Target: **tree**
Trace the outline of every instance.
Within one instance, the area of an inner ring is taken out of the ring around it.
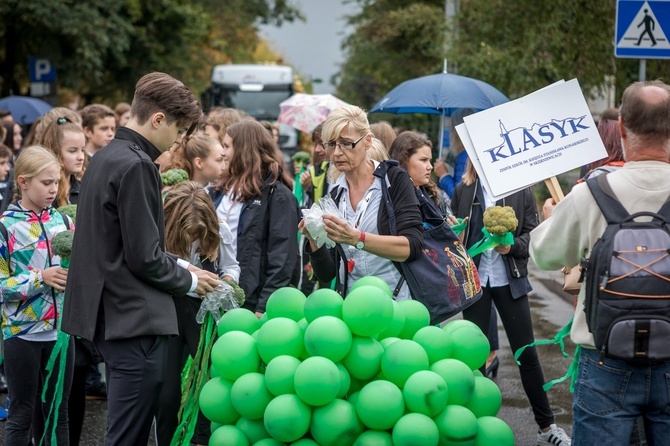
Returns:
[[[49,58],[57,68],[59,85],[76,90],[90,100],[102,98],[128,98],[132,93],[136,80],[147,72],[156,70],[170,73],[184,80],[189,86],[204,87],[213,64],[231,57],[239,61],[249,59],[259,41],[254,25],[257,21],[280,24],[300,17],[299,10],[286,0],[229,0],[224,4],[215,0],[88,0],[84,2],[73,0],[4,0],[0,5],[0,95],[22,92],[27,84],[27,65],[29,56],[37,55]]]
[[[338,93],[344,100],[368,109],[378,101],[380,97],[401,82],[411,78],[439,72],[444,54],[444,36],[446,28],[442,1],[358,0],[362,7],[360,14],[348,18],[349,23],[354,26],[354,33],[347,38],[343,46],[348,54],[339,76]]]
[[[439,72],[444,57],[448,57],[451,72],[483,80],[494,86],[511,98],[517,98],[562,79],[577,78],[586,95],[597,93],[608,77],[614,75],[618,99],[625,86],[637,79],[638,61],[634,59],[615,59],[614,54],[614,26],[616,1],[568,0],[549,2],[533,0],[459,0],[459,10],[453,23],[445,23],[444,1],[374,0],[357,0],[361,8],[360,13],[347,19],[355,31],[343,42],[347,57],[338,76],[338,94],[345,100],[369,108],[402,81]],[[647,79],[666,76],[670,69],[670,61],[650,60],[647,64]],[[394,123],[407,117],[393,118]]]

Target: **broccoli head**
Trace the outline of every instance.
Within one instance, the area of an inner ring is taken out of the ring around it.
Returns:
[[[68,204],[57,208],[58,211],[67,216],[74,222],[75,222],[77,206],[76,204]]]
[[[494,206],[485,210],[483,217],[483,221],[484,225],[489,232],[489,233],[499,235],[504,235],[505,233],[514,231],[518,225],[518,220],[512,207],[508,206],[500,207],[502,206]]]
[[[187,172],[182,169],[170,169],[161,174],[161,179],[164,186],[173,186],[177,184],[185,181],[189,181],[189,177]]]
[[[51,246],[53,254],[66,259],[70,257],[71,253],[74,234],[74,230],[67,230],[59,233],[54,236],[51,242]]]
[[[311,157],[308,152],[301,151],[297,151],[291,158],[291,159],[295,165],[301,168],[306,167],[311,161]]]
[[[220,279],[225,283],[229,285],[233,288],[233,297],[238,306],[241,308],[245,301],[245,292],[235,281],[227,279]]]

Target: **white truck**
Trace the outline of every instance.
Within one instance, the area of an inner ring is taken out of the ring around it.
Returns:
[[[212,71],[212,84],[203,95],[202,102],[206,111],[214,107],[224,107],[240,109],[260,121],[276,121],[279,115],[280,109],[279,104],[294,94],[294,86],[293,69],[289,66],[242,64],[225,64],[215,66]],[[290,156],[296,151],[298,143],[297,131],[288,125],[279,124],[279,145],[283,152]]]

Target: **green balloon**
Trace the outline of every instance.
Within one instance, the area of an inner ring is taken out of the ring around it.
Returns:
[[[435,326],[427,326],[419,329],[412,339],[423,347],[428,355],[430,365],[442,359],[446,359],[451,356],[452,348],[452,339],[445,331]]]
[[[475,378],[479,377],[483,377],[484,376],[480,370],[479,369],[475,369],[474,371],[473,369],[473,374]]]
[[[228,380],[233,381],[245,374],[258,371],[260,364],[260,358],[257,350],[256,341],[251,335],[241,331],[232,331],[222,335],[215,343],[211,351],[211,360],[213,365],[220,376]]]
[[[270,319],[269,318],[267,314],[268,313],[263,313],[259,319],[260,323],[261,321],[261,326]]]
[[[305,359],[298,367],[295,372],[294,381],[296,393],[299,398],[306,403],[312,406],[320,406],[328,404],[335,399],[340,390],[340,373],[336,365],[330,360],[326,358],[316,356]]]
[[[432,418],[438,414],[443,410],[447,403],[449,391],[445,380],[435,372],[424,370],[415,373],[408,378],[403,389],[403,394],[407,409],[411,412],[420,413]]]
[[[267,364],[275,357],[283,355],[289,355],[297,358],[304,350],[303,334],[297,322],[288,318],[278,317],[267,321],[259,330],[257,342],[258,351],[262,360]]]
[[[383,353],[381,363],[381,370],[385,377],[400,388],[404,387],[405,383],[410,376],[415,373],[422,370],[428,370],[429,366],[429,362],[428,357],[424,349],[417,343],[413,341],[404,339],[390,345]]]
[[[393,428],[392,437],[394,446],[437,446],[439,441],[439,431],[434,421],[429,417],[423,414],[417,413],[408,413],[399,419]]]
[[[449,322],[442,327],[443,330],[449,334],[455,329],[464,327],[479,328],[476,324],[468,320],[464,319],[456,319]]]
[[[273,439],[283,442],[290,442],[298,440],[306,434],[309,429],[311,418],[311,413],[310,408],[295,395],[289,394],[275,397],[267,406],[264,416],[264,423],[267,431]]]
[[[308,438],[304,438],[292,443],[291,442],[291,446],[318,446],[319,444],[313,440]]]
[[[212,433],[208,444],[211,446],[249,446],[249,441],[243,432],[237,427],[229,425],[222,426]]]
[[[273,398],[273,396],[268,390],[265,384],[265,378],[263,374],[257,373],[249,373],[242,376],[235,381],[231,390],[231,398],[233,406],[238,413],[243,417],[254,420],[262,418],[266,407]]]
[[[210,433],[212,433],[217,429],[222,426],[222,424],[211,421],[210,424]]]
[[[220,376],[213,365],[211,365],[209,369],[210,375],[210,379],[213,378]]]
[[[239,417],[232,404],[231,391],[233,383],[220,377],[218,377],[208,381],[203,387],[199,397],[199,402],[200,408],[206,418],[214,422],[225,425],[235,423]]]
[[[269,391],[276,396],[295,393],[294,378],[295,372],[302,361],[292,356],[282,355],[274,358],[267,364],[265,372],[265,383]]]
[[[390,323],[388,324],[387,328],[380,333],[377,338],[380,340],[391,337],[397,337],[402,331],[404,327],[405,323],[405,314],[403,309],[397,301],[393,300],[393,316]]]
[[[447,405],[443,411],[437,416],[434,419],[440,434],[440,444],[447,446],[455,445],[464,446],[474,446],[478,432],[478,425],[476,417],[467,408],[457,405]]]
[[[349,293],[343,304],[342,313],[342,318],[350,328],[351,332],[359,336],[373,336],[377,335],[387,328],[393,317],[393,301],[382,291],[379,288],[371,286],[360,286]]]
[[[341,363],[337,363],[336,365],[340,374],[340,389],[337,395],[337,398],[344,398],[350,390],[351,384],[351,378],[349,373],[345,367]]]
[[[262,439],[255,443],[254,444],[253,446],[285,446],[285,443],[276,440],[272,438],[264,438],[266,439]]]
[[[430,314],[424,305],[415,300],[407,299],[398,302],[405,315],[405,323],[403,328],[398,337],[405,339],[412,339],[416,332],[421,328],[430,325]]]
[[[242,308],[237,308],[228,311],[222,316],[217,325],[217,331],[219,336],[231,331],[242,331],[252,335],[262,325],[258,317],[252,311]]]
[[[361,434],[355,442],[353,446],[393,446],[393,442],[391,434],[387,432],[371,430],[367,430]]]
[[[356,409],[350,402],[339,399],[335,399],[331,403],[317,408],[313,410],[310,432],[312,436],[319,445],[326,446],[346,445],[352,444],[359,434],[363,432],[364,428],[356,413]]]
[[[484,365],[490,353],[490,344],[487,338],[478,327],[474,328],[470,327],[459,327],[450,332],[450,337],[453,345],[451,356],[453,359],[457,359],[465,363],[473,370],[477,369]]]
[[[285,287],[275,290],[269,297],[266,304],[266,313],[269,319],[273,319],[279,317],[283,317],[291,319],[297,322],[304,317],[304,306],[306,301],[306,297],[299,289],[291,287]]]
[[[332,316],[322,316],[312,321],[307,328],[304,339],[306,351],[312,356],[322,356],[327,358],[334,362],[340,362],[348,353],[352,344],[352,334],[348,327],[342,320]]]
[[[350,292],[360,287],[365,286],[372,286],[377,288],[384,292],[389,298],[393,297],[391,288],[389,286],[384,280],[378,277],[374,276],[366,276],[357,280],[350,288]]]
[[[310,323],[319,317],[324,316],[332,316],[341,319],[342,315],[343,298],[335,291],[327,288],[323,288],[315,291],[310,294],[307,299],[304,306],[304,315],[308,322]]]
[[[253,444],[264,438],[269,438],[269,434],[267,432],[265,428],[263,419],[252,420],[245,418],[241,418],[236,422],[235,426],[243,432],[249,441],[250,444]]]
[[[379,340],[380,343],[384,349],[385,350],[392,344],[402,339],[398,338],[399,337],[389,337]]]
[[[449,391],[447,404],[454,405],[465,405],[471,400],[474,390],[474,375],[468,366],[462,362],[455,359],[444,359],[433,364],[429,369],[435,372],[443,378],[447,384]]]
[[[342,364],[347,368],[351,377],[360,380],[367,380],[372,378],[378,374],[381,369],[381,360],[384,350],[380,343],[375,339],[368,337],[362,337],[354,336],[352,340],[352,345],[346,357],[342,360]]]
[[[491,445],[504,446],[513,446],[515,443],[514,435],[512,430],[503,420],[490,416],[485,416],[477,419],[478,427],[478,434],[475,442],[475,446],[487,446]]]
[[[392,428],[404,413],[404,402],[401,391],[396,385],[391,382],[382,380],[377,380],[369,383],[360,390],[356,403],[356,411],[363,424],[371,429],[380,430],[386,430]]]
[[[467,408],[478,418],[486,416],[496,416],[501,407],[502,401],[502,397],[499,387],[492,381],[485,377],[475,377],[474,382],[474,391],[471,400],[464,406]]]
[[[360,392],[361,391],[356,391],[354,392],[349,394],[347,400],[348,401],[355,407],[357,407],[356,406]]]

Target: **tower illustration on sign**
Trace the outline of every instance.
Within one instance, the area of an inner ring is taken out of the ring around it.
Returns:
[[[670,44],[649,3],[645,1],[642,6],[629,25],[626,31],[617,44],[618,48],[660,48],[670,49]]]

